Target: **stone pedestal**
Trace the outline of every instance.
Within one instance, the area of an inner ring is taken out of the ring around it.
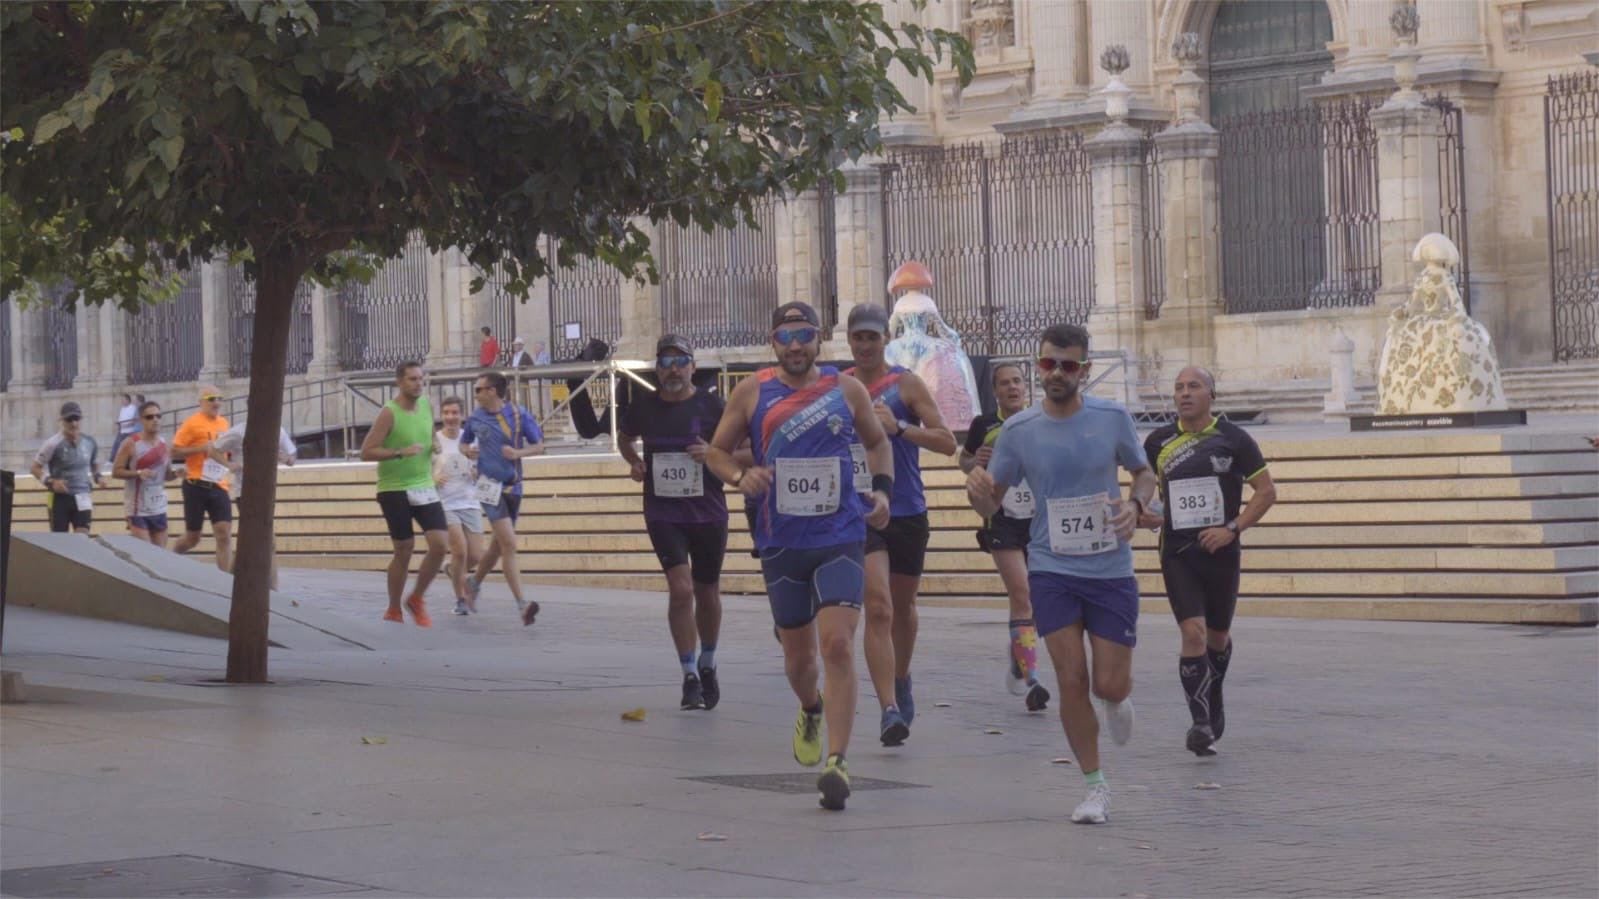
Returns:
[[[203,348],[203,362],[199,378],[202,383],[220,384],[230,376],[231,360],[230,304],[228,296],[227,267],[225,262],[203,263],[200,274],[201,284],[202,326],[204,335]]]
[[[1130,366],[1110,376],[1099,392],[1134,409],[1141,407],[1136,381],[1140,342],[1139,333],[1146,293],[1143,239],[1142,133],[1121,122],[1111,124],[1083,145],[1090,155],[1094,219],[1095,302],[1087,322],[1092,350],[1098,352],[1120,350],[1126,353]]]
[[[1378,140],[1378,185],[1381,273],[1378,306],[1384,310],[1407,298],[1412,277],[1410,251],[1425,234],[1439,230],[1438,112],[1421,104],[1419,97],[1405,97],[1403,90],[1370,114]]]
[[[1157,319],[1148,323],[1149,330],[1159,334],[1163,367],[1173,372],[1189,365],[1214,366],[1213,320],[1221,306],[1220,283],[1219,206],[1217,171],[1219,135],[1211,125],[1195,119],[1170,128],[1156,135],[1162,190],[1162,224],[1165,299]]]
[[[620,286],[622,314],[622,334],[612,352],[613,358],[628,359],[653,359],[655,344],[662,332],[659,285],[650,284],[647,279],[642,283],[630,277],[624,277]],[[659,246],[658,229],[646,219],[638,219],[633,223],[648,236],[652,246]]]
[[[885,300],[888,273],[884,269],[881,188],[881,172],[870,159],[857,163],[848,163],[840,168],[846,179],[846,190],[835,196],[835,232],[838,290],[837,318],[831,339],[822,351],[824,357],[847,358],[849,353],[844,326],[851,309],[859,303],[883,304]]]
[[[316,285],[312,289],[311,309],[312,313],[313,351],[307,367],[307,378],[314,381],[335,376],[339,369],[339,340],[340,320],[337,302],[337,290]]]

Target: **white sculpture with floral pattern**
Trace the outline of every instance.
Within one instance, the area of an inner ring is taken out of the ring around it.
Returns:
[[[980,408],[972,365],[961,347],[961,336],[942,319],[933,300],[921,291],[932,288],[932,277],[924,265],[913,261],[899,266],[890,278],[888,288],[891,295],[903,290],[894,306],[889,325],[891,341],[885,349],[885,362],[912,370],[926,383],[947,427],[958,430],[970,422]]]
[[[1411,298],[1392,312],[1379,367],[1378,414],[1387,415],[1504,410],[1506,406],[1498,365],[1487,330],[1467,314],[1453,274],[1461,259],[1455,246],[1444,234],[1431,233],[1419,240],[1412,257],[1426,266],[1417,278]]]

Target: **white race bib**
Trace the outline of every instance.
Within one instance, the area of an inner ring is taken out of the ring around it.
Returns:
[[[426,506],[441,501],[437,488],[431,487],[406,490],[408,503],[412,507]]]
[[[76,510],[78,512],[85,512],[93,510],[92,496],[88,493],[73,494]]]
[[[1200,477],[1171,481],[1168,485],[1168,491],[1173,529],[1177,531],[1220,526],[1225,521],[1225,510],[1219,479],[1215,477]]]
[[[482,504],[492,506],[498,505],[504,491],[504,485],[500,482],[486,476],[480,476],[475,483],[475,498]]]
[[[1048,519],[1050,551],[1059,555],[1091,555],[1110,551],[1118,547],[1118,540],[1110,525],[1109,502],[1104,494],[1070,498],[1049,498],[1046,504]]]
[[[703,496],[703,466],[686,453],[653,453],[651,462],[654,494],[659,498],[690,498]]]
[[[869,495],[872,491],[872,476],[867,463],[867,454],[863,444],[855,443],[850,446],[853,475],[853,482],[856,492],[864,496]]]
[[[208,458],[203,462],[201,475],[203,480],[218,484],[228,479],[230,471],[226,465],[213,459]]]
[[[841,491],[841,472],[838,458],[778,458],[776,462],[776,511],[780,514],[807,517],[823,516],[836,512],[839,507]]]
[[[1036,502],[1031,488],[1024,479],[1018,484],[1008,489],[1003,496],[1001,505],[1006,516],[1013,519],[1029,519],[1034,517]]]
[[[164,484],[160,480],[141,482],[137,495],[136,507],[138,516],[152,516],[166,513],[168,509],[168,499]]]

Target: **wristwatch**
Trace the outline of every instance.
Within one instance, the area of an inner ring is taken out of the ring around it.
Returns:
[[[908,428],[912,426],[911,423],[903,419],[897,419],[896,423],[899,429],[895,435],[896,437],[902,435]]]
[[[1240,532],[1240,529],[1236,519],[1225,523],[1225,528],[1236,535]]]

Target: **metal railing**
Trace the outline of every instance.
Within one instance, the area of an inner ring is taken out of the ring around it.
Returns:
[[[131,385],[183,382],[191,382],[197,379],[204,364],[204,317],[201,278],[199,271],[190,270],[183,273],[183,283],[177,296],[169,301],[141,307],[137,312],[126,314],[127,383]]]
[[[1591,70],[1549,78],[1544,103],[1553,354],[1555,362],[1599,358],[1599,73]]]
[[[247,279],[241,266],[230,266],[226,274],[227,301],[230,312],[229,370],[234,377],[249,376],[257,296],[255,283]],[[286,373],[302,374],[307,371],[315,349],[312,304],[315,286],[308,280],[302,280],[294,293],[294,307],[286,359]]]
[[[347,392],[344,375],[300,383],[287,383],[284,390],[282,426],[301,448],[303,458],[336,458],[348,444],[351,424],[349,415],[342,414]],[[221,413],[231,425],[245,424],[248,419],[248,393],[225,396],[221,405]],[[162,410],[162,429],[166,432],[175,432],[182,422],[199,409],[197,404]],[[341,435],[342,447],[335,447],[333,440],[335,434]],[[341,414],[329,417],[329,408],[338,410]],[[319,455],[309,455],[308,449],[315,449]]]
[[[768,335],[770,313],[778,304],[775,200],[766,197],[753,204],[754,226],[742,222],[735,227],[707,232],[696,225],[661,224],[656,258],[660,276],[660,308],[663,331],[683,335],[700,347],[743,346],[762,343]]]

